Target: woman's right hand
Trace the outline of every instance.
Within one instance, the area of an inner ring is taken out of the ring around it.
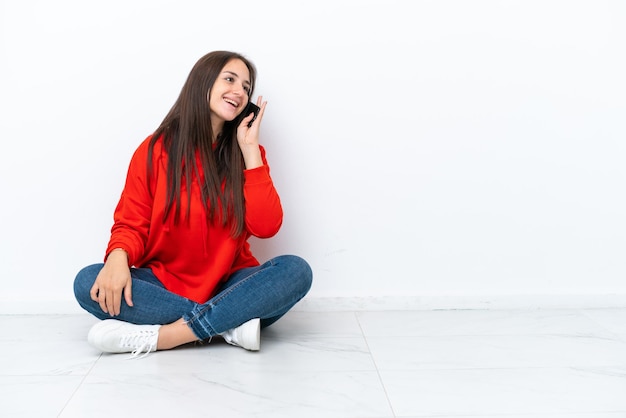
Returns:
[[[130,271],[128,264],[128,257],[125,251],[121,249],[114,249],[108,256],[104,266],[96,278],[95,282],[90,291],[91,300],[98,302],[103,312],[107,313],[111,316],[117,316],[120,312],[122,293],[128,306],[133,306],[132,301],[132,281]]]

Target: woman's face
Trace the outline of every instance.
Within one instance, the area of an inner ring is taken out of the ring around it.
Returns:
[[[249,72],[247,67],[244,62],[239,59],[233,59],[224,66],[211,89],[208,93],[208,98],[211,115],[211,121],[215,132],[220,132],[223,126],[224,122],[233,120],[243,111],[249,100],[249,94],[251,87]]]

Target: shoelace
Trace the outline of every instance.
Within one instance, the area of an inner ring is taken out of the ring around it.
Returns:
[[[156,351],[156,347],[158,335],[158,332],[154,331],[140,330],[133,333],[126,335],[121,339],[120,344],[122,347],[134,348],[130,355],[129,359],[142,358],[146,356],[151,352]],[[140,356],[141,353],[145,353],[144,354]]]

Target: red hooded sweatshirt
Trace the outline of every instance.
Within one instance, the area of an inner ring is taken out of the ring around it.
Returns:
[[[192,182],[190,215],[187,220],[187,192],[184,184],[181,193],[181,219],[176,225],[173,221],[173,209],[164,223],[163,218],[167,200],[167,156],[162,147],[162,139],[156,142],[152,156],[153,166],[152,176],[148,178],[147,167],[150,136],[138,148],[131,159],[124,188],[114,214],[114,222],[105,258],[113,249],[122,248],[128,253],[130,266],[150,268],[167,289],[198,303],[204,303],[214,295],[217,286],[238,269],[259,265],[258,260],[251,254],[248,237],[268,238],[276,234],[281,226],[283,213],[279,197],[271,179],[264,148],[260,147],[263,162],[262,166],[244,171],[245,230],[241,237],[234,239],[230,234],[230,223],[224,226],[208,221],[207,213],[201,200],[198,182]]]

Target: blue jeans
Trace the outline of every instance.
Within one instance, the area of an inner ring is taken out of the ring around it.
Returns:
[[[167,290],[148,268],[131,268],[133,307],[128,306],[123,297],[119,315],[114,318],[136,324],[168,324],[183,318],[201,341],[236,327],[253,318],[261,318],[261,328],[269,326],[282,316],[307,294],[312,284],[312,270],[305,260],[293,255],[285,255],[274,258],[259,266],[241,269],[232,274],[221,286],[215,296],[202,305]],[[81,307],[100,319],[109,319],[113,317],[103,312],[99,304],[91,299],[90,290],[104,264],[99,263],[85,267],[78,274],[74,282],[74,290],[76,298]]]

